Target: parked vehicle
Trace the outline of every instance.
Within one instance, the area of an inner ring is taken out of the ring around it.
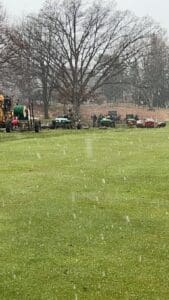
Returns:
[[[145,126],[144,120],[137,120],[136,123],[136,127],[139,128],[144,128]]]
[[[158,128],[165,127],[166,126],[166,122],[162,121],[158,122],[157,126]]]
[[[108,111],[108,117],[109,115],[111,119],[112,118],[115,122],[116,123],[120,123],[121,121],[121,115],[118,114],[117,111]]]
[[[18,103],[13,107],[11,98],[2,94],[0,96],[0,127],[5,129],[7,131],[5,132],[10,132],[12,130],[35,130],[35,132],[39,132],[40,128],[40,121],[36,118],[34,118],[33,105],[31,101],[28,106],[23,105]]]
[[[128,127],[132,127],[136,125],[136,120],[134,118],[130,118],[126,120],[126,122],[128,126]]]
[[[11,109],[12,103],[11,98],[10,98],[7,96],[2,95],[4,94],[0,94],[0,127],[5,129],[7,124],[11,122],[9,121],[12,120],[13,114],[12,110]]]
[[[31,130],[33,130],[38,133],[41,127],[41,123],[39,119],[34,117],[33,108],[33,104],[28,105],[28,106],[20,104],[16,104],[13,109],[13,116],[11,120],[9,122],[8,120],[8,125],[6,128],[8,131],[13,130],[26,131]]]
[[[64,128],[68,129],[72,128],[72,121],[67,117],[69,116],[60,116],[56,117],[56,118],[52,120],[52,122],[49,127],[50,127],[50,129]]]
[[[100,121],[100,126],[103,127],[115,127],[115,120],[109,116],[105,116],[107,117],[103,117]]]
[[[152,128],[156,127],[156,123],[157,124],[154,119],[150,118],[149,118],[145,120],[144,125],[145,128]]]
[[[166,122],[162,121],[158,121],[160,122],[153,120],[155,119],[149,118],[142,120],[137,120],[136,125],[137,128],[157,128],[164,127],[166,126]]]
[[[126,114],[126,124],[130,127],[131,127],[135,126],[138,119],[138,116],[133,114]]]

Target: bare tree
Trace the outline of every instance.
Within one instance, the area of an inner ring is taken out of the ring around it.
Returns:
[[[20,87],[24,87],[25,93],[31,95],[31,91],[35,92],[39,91],[42,95],[42,99],[44,104],[44,114],[45,118],[48,118],[48,111],[50,103],[52,92],[54,88],[54,81],[56,77],[56,72],[52,65],[53,48],[56,48],[55,40],[52,37],[51,24],[46,22],[44,27],[43,12],[41,12],[36,16],[30,15],[25,19],[20,27],[16,33],[15,43],[17,44],[21,51],[19,56],[16,61],[20,61],[18,71],[18,83]],[[17,68],[17,62],[14,67]]]
[[[144,52],[140,60],[141,61],[134,61],[130,66],[129,79],[131,86],[131,91],[136,104],[148,104],[151,108],[154,106],[159,106],[164,107],[168,104],[169,82],[169,51],[168,42],[163,31],[162,31],[157,34],[151,34],[149,41],[149,46]]]
[[[18,50],[18,48],[13,41],[13,30],[12,26],[10,26],[4,9],[3,8],[1,4],[0,5],[0,70],[1,90],[8,89],[11,85],[9,77],[10,71],[10,66]]]
[[[38,16],[30,16],[23,23],[17,34],[16,43],[21,50],[19,57],[22,61],[22,70],[21,74],[28,74],[25,77],[31,88],[37,85],[41,89],[44,106],[44,111],[45,117],[48,117],[48,113],[52,92],[56,90],[60,100],[65,103],[72,103],[75,112],[79,114],[80,104],[92,96],[101,87],[111,79],[117,79],[118,75],[124,72],[130,63],[141,55],[146,45],[146,40],[152,33],[154,25],[151,21],[145,18],[141,19],[136,17],[128,11],[118,11],[114,3],[103,3],[99,2],[90,4],[85,4],[80,0],[61,0],[59,3],[55,1],[51,3],[47,1]]]
[[[152,31],[152,22],[145,18],[140,20],[127,11],[123,12],[117,10],[114,3],[108,3],[104,5],[100,2],[89,5],[85,4],[80,0],[63,1],[59,4],[55,3],[46,3],[44,11],[45,22],[50,21],[52,25],[53,37],[57,43],[57,51],[61,55],[51,55],[52,62],[51,67],[59,70],[55,83],[61,97],[72,103],[77,114],[79,113],[80,104],[88,98],[108,80],[111,71],[111,77],[115,76],[126,69],[127,65],[132,59],[140,54],[145,46],[145,39],[149,36]]]
[[[169,72],[169,48],[165,40],[164,36],[160,35],[153,34],[151,37],[150,42],[151,42],[151,46],[146,56],[143,61],[143,71],[142,82],[146,87],[147,93],[147,97],[149,101],[149,105],[152,107],[153,106],[165,106],[165,102],[168,101],[169,83],[168,84]]]

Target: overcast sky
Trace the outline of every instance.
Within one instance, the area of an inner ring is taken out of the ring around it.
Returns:
[[[26,14],[33,11],[36,12],[40,9],[43,4],[44,1],[42,0],[1,0],[0,2],[2,3],[4,7],[10,15],[21,16],[24,14]]]
[[[128,9],[133,11],[136,15],[141,16],[148,15],[152,17],[164,27],[167,28],[167,29],[169,33],[169,0],[116,0],[117,4],[120,9]],[[22,16],[22,15],[32,11],[37,12],[40,7],[41,7],[44,1],[45,0],[1,0],[5,8],[6,8],[10,15]]]
[[[168,31],[169,33],[169,0],[117,0],[118,6],[120,8],[126,8],[130,10],[133,10],[137,16],[143,16],[147,15],[151,16],[154,20],[160,23],[162,27],[165,27]]]

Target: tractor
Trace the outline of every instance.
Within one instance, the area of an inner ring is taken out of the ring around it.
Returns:
[[[2,94],[0,94],[0,128],[6,128],[6,131],[8,131],[9,124],[11,123],[13,115],[13,113],[11,109],[12,103],[11,98],[7,96],[6,97]]]
[[[6,132],[9,132],[13,130],[25,131],[34,130],[35,132],[39,132],[40,128],[40,124],[41,125],[39,120],[34,118],[33,104],[31,101],[28,106],[23,105],[18,102],[16,104],[12,110],[12,102],[11,98],[0,95],[0,126],[1,128],[5,128]]]

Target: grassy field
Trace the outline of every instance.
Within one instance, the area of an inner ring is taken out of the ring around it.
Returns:
[[[125,300],[136,299],[142,300],[149,299],[159,300],[169,299],[169,240],[168,236],[169,222],[169,127],[161,129],[126,129],[70,131],[52,131],[37,133],[0,133],[0,235],[0,299],[23,300],[42,300],[117,299]]]

